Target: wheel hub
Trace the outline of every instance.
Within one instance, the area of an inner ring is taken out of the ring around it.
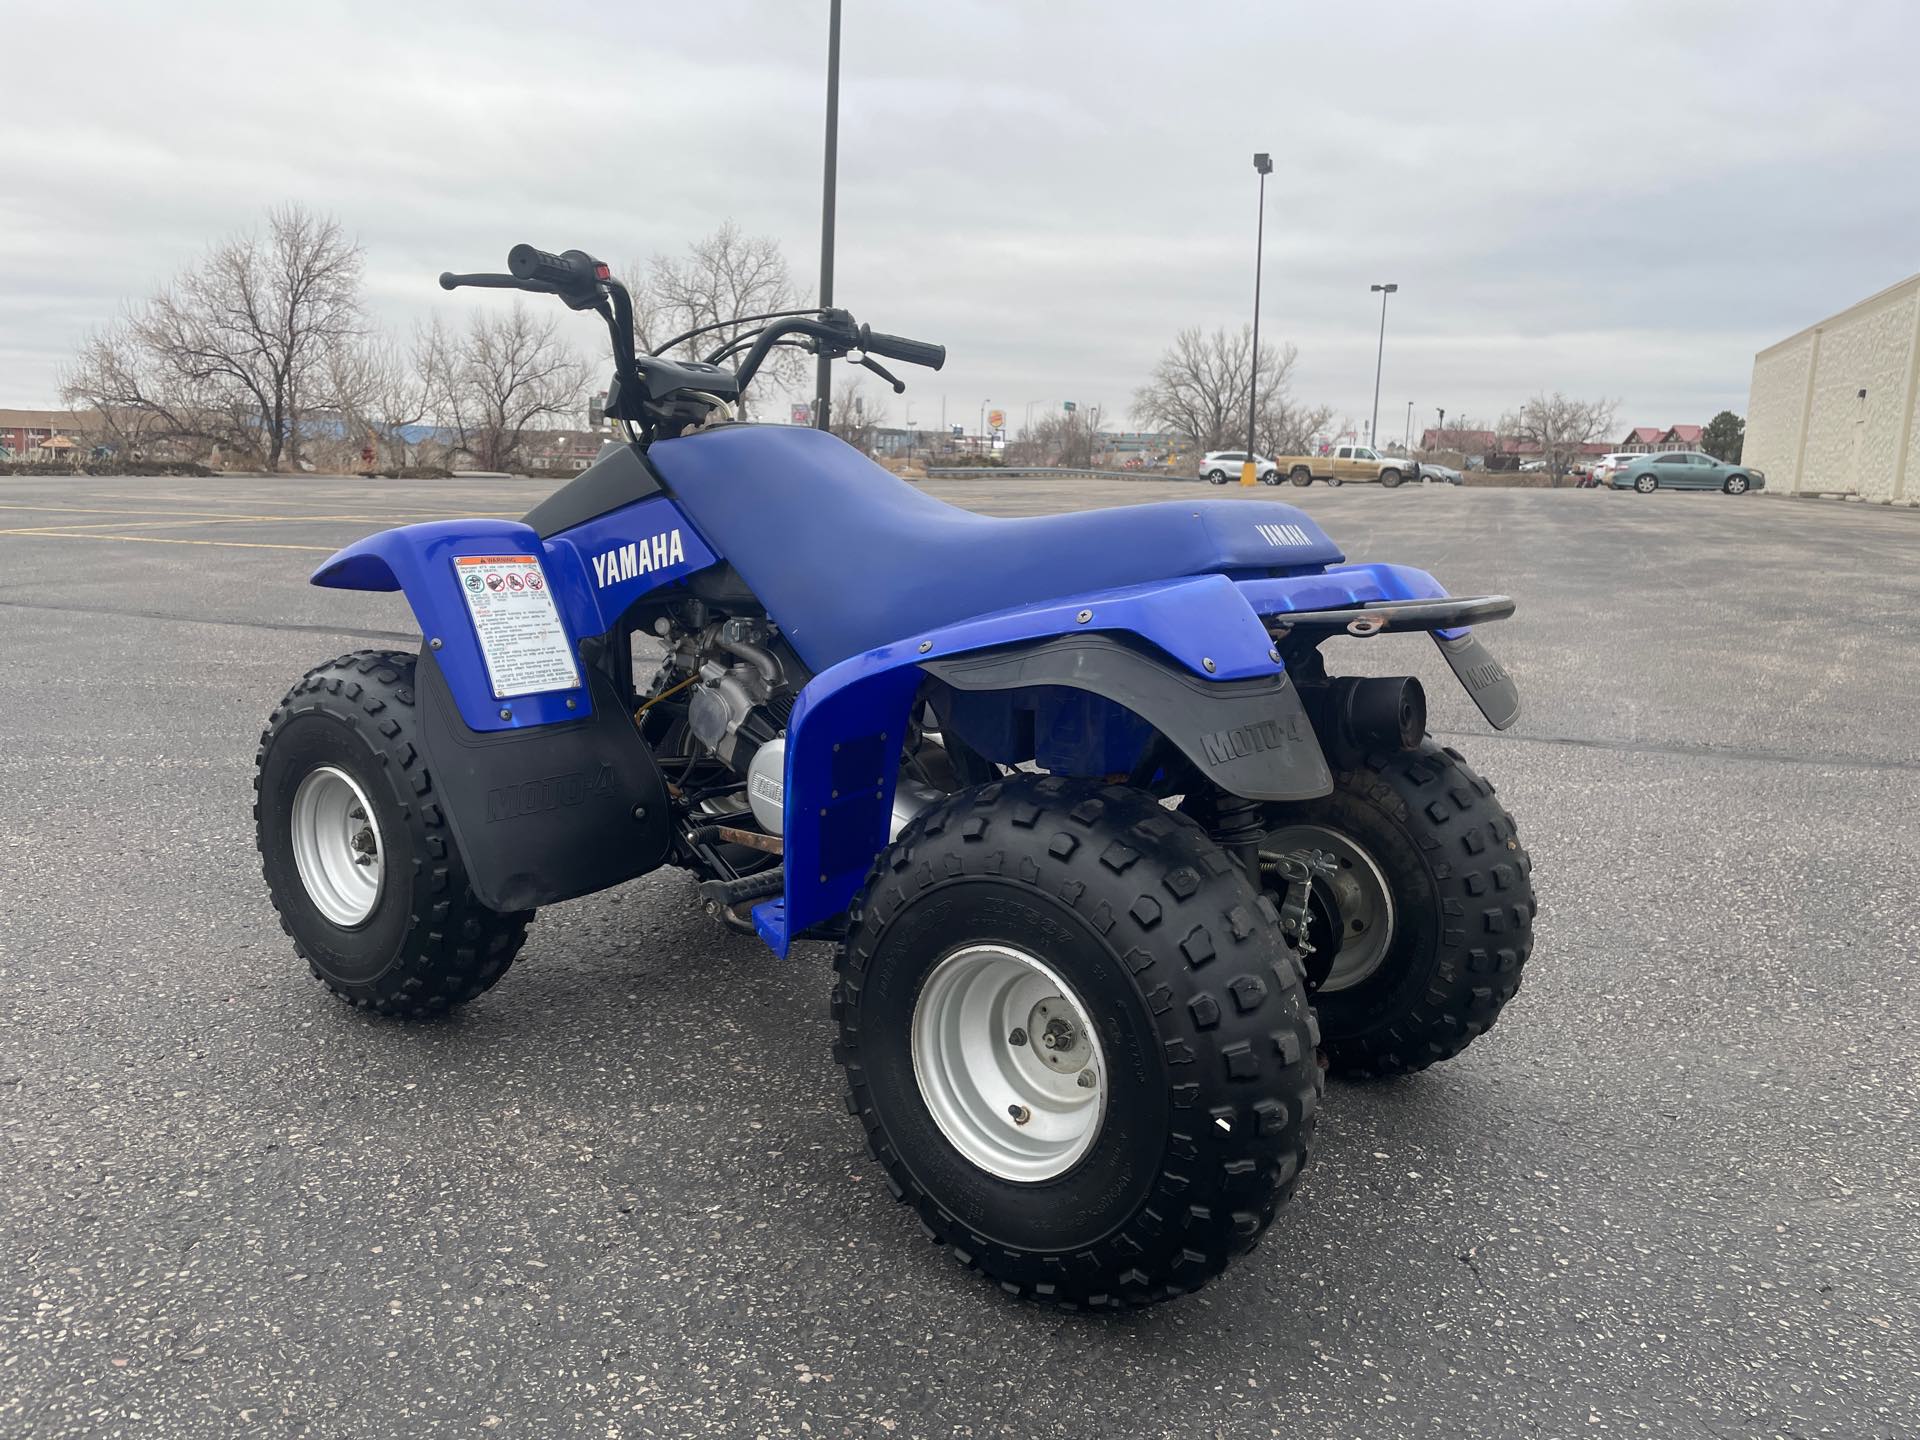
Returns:
[[[357,928],[370,917],[384,888],[384,858],[377,817],[358,781],[336,766],[321,766],[306,774],[295,791],[290,817],[293,857],[308,898],[324,918],[343,929]]]
[[[946,955],[930,972],[915,1003],[911,1024],[912,1061],[921,1098],[944,1137],[971,1163],[1004,1180],[1037,1184],[1065,1174],[1091,1150],[1103,1123],[1107,1097],[1106,1069],[1099,1041],[1076,994],[1048,965],[1024,951],[996,944],[975,944]]]
[[[1331,874],[1315,874],[1310,911],[1313,923],[1309,938],[1316,952],[1308,958],[1311,972],[1320,977],[1314,989],[1323,993],[1357,985],[1372,975],[1384,961],[1392,941],[1395,915],[1393,896],[1381,868],[1366,849],[1345,833],[1318,825],[1293,825],[1270,832],[1262,844],[1263,867],[1291,851],[1312,849],[1333,855],[1335,866]]]

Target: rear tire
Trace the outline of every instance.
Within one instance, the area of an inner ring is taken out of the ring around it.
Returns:
[[[1336,773],[1334,793],[1317,799],[1268,807],[1266,852],[1310,846],[1336,854],[1342,866],[1324,906],[1316,900],[1307,967],[1319,986],[1312,996],[1330,1069],[1353,1078],[1409,1074],[1456,1055],[1492,1025],[1517,991],[1531,947],[1535,901],[1530,881],[1531,861],[1492,788],[1454,751],[1427,741],[1416,751],[1377,752]],[[1342,934],[1335,943],[1323,930],[1335,916]]]
[[[923,814],[880,857],[852,911],[833,1002],[850,1101],[895,1196],[915,1210],[931,1238],[1017,1296],[1073,1309],[1151,1304],[1199,1287],[1253,1245],[1296,1185],[1322,1087],[1302,973],[1268,903],[1206,832],[1137,789],[1020,773],[955,796]],[[1038,1050],[1041,1008],[1028,1000],[1056,989],[1070,1023],[1049,1058]],[[1064,1091],[1026,1104],[1021,1075],[1071,1054]],[[980,991],[998,967],[1023,964],[1037,990]],[[1092,1120],[1077,1098],[1098,1089]],[[950,997],[975,987],[971,1008]]]
[[[481,995],[504,975],[524,941],[533,910],[502,914],[488,908],[474,895],[417,742],[413,686],[416,657],[394,652],[360,650],[310,670],[271,715],[256,757],[254,820],[265,879],[281,924],[316,977],[348,1003],[388,1015],[416,1018],[440,1012]],[[341,846],[343,825],[358,832]],[[341,802],[330,811],[314,797]]]
[[[1223,485],[1227,482],[1227,473],[1223,470],[1215,469],[1208,472],[1206,478],[1210,484]]]
[[[1655,476],[1647,473],[1634,478],[1633,487],[1640,494],[1652,494],[1658,487],[1658,482]]]

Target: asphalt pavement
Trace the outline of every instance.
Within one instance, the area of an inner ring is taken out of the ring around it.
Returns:
[[[1198,1297],[1114,1320],[1022,1308],[927,1244],[866,1156],[829,1054],[829,950],[807,944],[786,962],[706,921],[677,871],[546,910],[501,986],[448,1021],[403,1026],[348,1011],[307,976],[264,898],[248,811],[260,725],[286,687],[317,659],[417,635],[401,598],[314,590],[303,579],[330,550],[381,526],[470,513],[517,515],[545,482],[222,479],[0,479],[0,1436],[1223,1436],[1914,1436],[1920,1416],[1920,513],[1762,497],[1361,487],[1256,493],[1301,504],[1355,557],[1423,565],[1454,589],[1515,594],[1520,613],[1484,636],[1520,682],[1527,713],[1508,735],[1490,735],[1422,638],[1349,643],[1347,668],[1421,675],[1439,731],[1497,784],[1537,862],[1538,944],[1521,993],[1496,1029],[1458,1059],[1410,1080],[1329,1089],[1307,1178],[1260,1248]],[[1156,482],[957,481],[930,490],[1000,514],[1242,492]]]

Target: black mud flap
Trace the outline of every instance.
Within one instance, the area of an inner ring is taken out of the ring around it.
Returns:
[[[923,670],[960,691],[995,691],[1054,685],[1092,692],[1129,709],[1175,744],[1208,779],[1229,793],[1257,801],[1298,800],[1326,795],[1332,791],[1332,776],[1316,733],[1291,679],[1285,674],[1240,681],[1207,681],[1108,636],[1093,634],[1062,637],[1026,647],[959,655],[923,664]]]
[[[1435,632],[1433,638],[1441,653],[1489,724],[1497,730],[1507,729],[1519,716],[1521,707],[1516,684],[1504,668],[1472,633],[1448,639]]]
[[[504,912],[526,909],[607,888],[657,868],[667,854],[672,832],[664,778],[607,677],[588,667],[594,714],[581,720],[520,730],[480,733],[467,728],[430,650],[419,656],[415,678],[425,756],[476,894],[490,908]]]

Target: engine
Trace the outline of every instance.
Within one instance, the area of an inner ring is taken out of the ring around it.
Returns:
[[[698,684],[693,687],[688,704],[688,726],[697,740],[737,773],[744,773],[755,752],[782,735],[795,700],[783,664],[772,648],[773,631],[765,621],[737,616],[703,630],[697,662]]]
[[[694,741],[744,781],[745,798],[758,824],[770,835],[783,834],[785,735],[804,673],[765,619],[738,616],[689,627],[662,621],[655,628],[670,648],[653,688],[658,695],[687,686],[686,725]],[[890,833],[897,834],[914,815],[942,797],[942,791],[902,774],[896,787]],[[706,802],[724,811],[723,801]]]

